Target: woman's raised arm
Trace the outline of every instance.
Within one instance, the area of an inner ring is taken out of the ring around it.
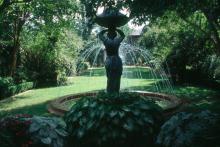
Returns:
[[[115,30],[119,33],[122,40],[126,37],[125,36],[124,32],[119,29],[117,29]]]
[[[104,35],[108,30],[102,30],[98,35],[100,39],[100,40],[104,41],[106,39]]]

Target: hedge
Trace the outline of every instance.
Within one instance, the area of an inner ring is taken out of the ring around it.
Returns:
[[[19,93],[26,91],[33,88],[34,86],[33,82],[24,82],[26,83],[22,83],[17,85],[10,86],[4,85],[5,86],[0,86],[0,99],[1,99],[12,96]]]

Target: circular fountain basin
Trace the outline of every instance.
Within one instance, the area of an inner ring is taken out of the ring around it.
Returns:
[[[85,93],[75,94],[64,96],[49,102],[48,107],[48,111],[53,114],[60,116],[62,116],[67,112],[68,112],[73,105],[82,97],[87,96],[95,97],[96,96],[98,92],[97,91],[95,92],[91,92]],[[176,97],[172,95],[163,94],[159,93],[155,93],[143,91],[132,91],[132,93],[136,93],[144,97],[147,97],[153,100],[162,108],[164,113],[170,113],[175,112],[175,111],[182,103],[182,101]]]

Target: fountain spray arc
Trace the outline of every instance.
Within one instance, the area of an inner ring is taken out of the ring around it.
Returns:
[[[106,9],[105,9],[102,14],[98,15],[95,20],[97,24],[104,27],[109,29],[103,30],[99,33],[99,37],[102,41],[105,47],[105,49],[107,56],[105,63],[106,74],[107,78],[107,93],[119,93],[120,88],[120,84],[123,67],[121,58],[119,56],[119,52],[118,52],[120,45],[120,44],[123,40],[125,36],[123,32],[119,29],[116,28],[125,25],[129,20],[127,16],[119,12],[119,10],[115,8],[111,7],[110,7]]]

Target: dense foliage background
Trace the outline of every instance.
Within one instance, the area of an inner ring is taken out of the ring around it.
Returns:
[[[192,1],[178,0],[169,0],[165,1],[157,0],[148,1],[134,0],[121,0],[116,2],[109,0],[82,0],[78,1],[74,0],[65,0],[61,2],[57,0],[52,1],[46,0],[0,0],[0,77],[5,78],[12,78],[15,85],[29,81],[34,83],[34,86],[43,86],[66,85],[67,77],[76,74],[92,65],[96,54],[94,53],[84,61],[77,59],[82,53],[92,47],[97,49],[102,46],[96,40],[96,33],[100,30],[94,23],[94,19],[98,8],[113,6],[122,9],[126,9],[134,23],[139,24],[146,24],[138,41],[137,45],[141,46],[145,49],[150,51],[154,56],[153,61],[159,65],[168,65],[167,71],[175,84],[190,83],[204,85],[209,85],[215,87],[219,86],[218,82],[220,78],[220,61],[219,57],[220,51],[220,4],[218,0],[196,0]],[[103,66],[103,51],[97,58],[98,63],[93,66]],[[133,31],[126,25],[123,29],[128,34]],[[5,86],[9,88],[10,84]]]
[[[66,0],[61,2],[59,1],[25,1],[27,0],[21,1],[9,1],[5,0],[0,2],[1,6],[0,19],[0,48],[1,46],[0,55],[1,58],[0,63],[1,68],[0,71],[0,76],[5,77],[12,77],[15,83],[20,83],[26,81],[34,81],[35,86],[56,85],[61,85],[66,83],[66,76],[74,73],[74,65],[77,54],[83,45],[83,41],[81,38],[77,23],[80,23],[76,17],[80,11],[80,6],[78,2]]]

